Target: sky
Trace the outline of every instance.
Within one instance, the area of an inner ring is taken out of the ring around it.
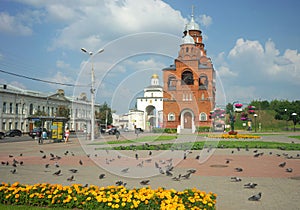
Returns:
[[[224,106],[235,101],[246,104],[254,100],[299,100],[300,80],[300,29],[299,25],[300,15],[300,0],[275,0],[271,1],[247,0],[184,0],[80,0],[0,0],[0,84],[7,84],[30,90],[53,93],[58,89],[64,89],[66,95],[77,97],[84,91],[90,99],[90,93],[93,68],[96,103],[106,102],[119,114],[127,112],[135,103],[135,98],[143,93],[143,88],[150,85],[151,74],[158,74],[162,85],[162,69],[174,63],[179,51],[185,24],[189,22],[192,14],[192,4],[195,21],[199,24],[208,57],[210,57],[216,71],[216,81],[217,85],[216,100],[217,106]],[[84,53],[81,47],[94,54]]]

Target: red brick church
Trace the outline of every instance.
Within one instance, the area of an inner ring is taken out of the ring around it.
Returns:
[[[207,57],[204,43],[202,41],[202,33],[192,14],[190,22],[185,27],[183,34],[184,34],[178,55],[173,64],[168,67],[163,69],[163,79],[164,83],[163,88],[164,93],[163,110],[163,128],[176,128],[181,132],[185,130],[195,132],[198,127],[211,126],[211,119],[209,118],[210,112],[215,108],[215,95],[216,91],[215,82],[215,71],[211,59]]]

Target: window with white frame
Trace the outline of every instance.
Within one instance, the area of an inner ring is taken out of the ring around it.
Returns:
[[[200,117],[199,115],[200,121],[207,121],[207,117],[206,113],[205,114],[204,112],[200,113]]]
[[[171,113],[168,114],[168,121],[175,121],[175,114],[171,112]]]

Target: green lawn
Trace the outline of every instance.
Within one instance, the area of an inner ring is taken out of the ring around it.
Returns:
[[[123,146],[125,145],[109,148],[108,147],[102,148],[96,148],[96,150],[101,150],[105,149],[112,150],[134,150],[132,149],[139,150],[184,150],[188,149],[195,150],[200,150],[206,147],[213,146],[214,148],[216,143],[218,148],[238,148],[236,147],[244,148],[248,147],[249,148],[271,149],[292,150],[300,150],[300,144],[294,143],[269,142],[259,141],[231,141],[225,140],[227,141],[221,141],[217,142],[213,141],[211,143],[206,141],[193,142],[179,143],[163,143],[155,145],[156,144],[150,145],[152,144],[144,145],[137,145]]]
[[[88,144],[91,145],[97,145],[114,144],[127,144],[139,142],[148,142],[163,141],[167,141],[176,139],[178,137],[175,135],[163,135],[161,136],[143,136],[135,139],[129,140],[116,140],[104,142],[94,143]]]

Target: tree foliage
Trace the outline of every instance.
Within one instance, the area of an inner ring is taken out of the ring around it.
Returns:
[[[111,109],[105,101],[104,104],[100,106],[99,111],[100,112],[96,112],[96,119],[98,120],[99,124],[105,125],[106,123],[106,119],[107,121],[107,125],[111,125],[113,121],[112,116],[113,111]]]

